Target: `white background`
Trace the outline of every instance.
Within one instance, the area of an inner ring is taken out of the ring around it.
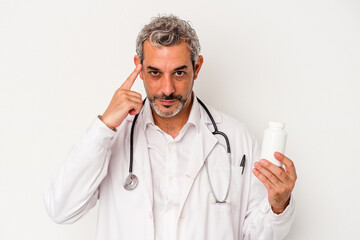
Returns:
[[[69,149],[84,132],[97,115],[104,112],[114,92],[132,71],[136,37],[142,26],[158,13],[173,13],[191,22],[199,36],[205,61],[195,85],[196,94],[205,102],[245,123],[260,141],[268,120],[286,121],[288,134],[287,155],[293,159],[297,167],[298,179],[294,192],[297,203],[297,217],[288,239],[360,239],[359,217],[360,209],[359,178],[360,95],[360,0],[307,0],[303,1],[285,0],[258,0],[246,1],[232,0],[172,1],[168,0],[132,1],[69,0],[65,1],[32,0],[0,0],[0,150],[0,239],[42,239],[46,240],[75,239],[95,239],[97,211],[96,206],[90,213],[73,225],[57,225],[48,218],[44,208],[42,193],[45,186],[64,160]],[[143,93],[142,81],[138,79],[133,89]]]

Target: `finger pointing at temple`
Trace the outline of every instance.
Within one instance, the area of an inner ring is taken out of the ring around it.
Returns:
[[[126,80],[119,89],[130,90],[134,83],[137,77],[140,73],[142,68],[142,65],[140,64],[138,64],[135,69]]]
[[[119,89],[117,89],[109,105],[104,113],[100,118],[109,128],[115,130],[129,114],[133,115],[139,113],[143,106],[141,94],[131,90],[131,86],[132,87],[137,77],[141,71],[142,65],[138,64],[134,71],[130,75],[125,81]]]

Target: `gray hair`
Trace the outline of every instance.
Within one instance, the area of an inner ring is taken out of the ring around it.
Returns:
[[[153,18],[149,24],[145,25],[138,35],[136,42],[136,52],[142,63],[144,58],[143,47],[145,41],[148,39],[153,46],[171,46],[179,44],[181,40],[184,40],[191,54],[191,60],[194,67],[197,62],[200,51],[200,44],[196,33],[194,29],[190,26],[189,22],[183,20],[173,15],[163,16],[159,16]]]

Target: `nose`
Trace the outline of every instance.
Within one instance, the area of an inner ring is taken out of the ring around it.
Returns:
[[[175,92],[174,80],[167,74],[165,74],[162,80],[162,85],[161,87],[162,93],[166,95],[167,96],[168,96],[172,93]]]

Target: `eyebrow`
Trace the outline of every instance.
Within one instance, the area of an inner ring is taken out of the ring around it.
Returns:
[[[178,67],[173,70],[175,71],[184,70],[188,68],[188,66],[184,65],[179,67]],[[161,70],[157,68],[152,66],[149,66],[146,68],[154,71],[159,71]]]
[[[148,66],[147,69],[154,70],[155,71],[159,71],[160,69],[150,66]]]
[[[173,70],[175,71],[184,70],[188,68],[186,65],[184,65],[175,69]]]

